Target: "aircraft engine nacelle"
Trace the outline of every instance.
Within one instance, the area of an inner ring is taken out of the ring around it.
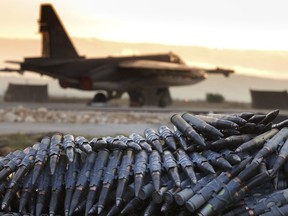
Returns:
[[[68,82],[67,82],[63,80],[59,80],[59,83],[60,87],[65,89],[69,87],[69,86]]]
[[[82,76],[84,77],[81,77],[79,81],[80,83],[80,88],[84,90],[93,90],[93,82],[91,78],[86,76]]]

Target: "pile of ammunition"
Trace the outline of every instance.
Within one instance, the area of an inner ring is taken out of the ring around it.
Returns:
[[[288,165],[286,161],[288,157],[288,120],[276,124],[272,124],[280,110],[275,110],[265,114],[245,113],[195,115],[188,113],[172,115],[171,119],[174,129],[163,125],[156,131],[151,128],[146,129],[142,135],[133,133],[128,136],[104,137],[88,140],[82,136],[75,137],[69,133],[64,135],[59,133],[43,137],[41,141],[23,150],[18,150],[0,158],[0,188],[1,208],[3,213],[11,212],[15,215],[29,214],[38,216],[43,214],[56,215],[160,215],[199,215],[203,216],[218,215],[288,215]]]

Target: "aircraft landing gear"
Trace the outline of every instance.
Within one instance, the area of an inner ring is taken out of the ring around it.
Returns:
[[[107,91],[104,93],[105,92],[100,92],[96,93],[90,103],[107,103],[109,100],[121,98],[121,97],[123,93],[122,91]]]
[[[100,92],[101,93],[96,93],[92,100],[92,102],[97,103],[106,103],[107,102],[107,98],[105,94]]]
[[[140,91],[131,91],[129,92],[128,92],[130,99],[130,107],[140,107],[144,105],[145,99],[143,93]]]
[[[157,89],[157,95],[159,95],[159,99],[158,104],[159,107],[165,107],[171,105],[172,105],[172,99],[168,88],[161,88]]]
[[[128,92],[130,99],[130,106],[133,107],[140,107],[146,105],[151,106],[155,106],[164,107],[168,106],[172,104],[172,99],[168,88],[160,88],[156,89],[146,89],[130,91]]]

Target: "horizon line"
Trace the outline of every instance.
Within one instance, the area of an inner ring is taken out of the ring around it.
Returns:
[[[183,47],[193,47],[204,48],[214,50],[232,50],[245,51],[249,51],[278,52],[288,52],[288,50],[280,49],[276,49],[256,48],[250,48],[222,47],[216,47],[203,45],[191,44],[183,45],[185,44],[167,43],[154,42],[140,41],[134,41],[134,42],[122,40],[112,40],[94,37],[87,37],[71,36],[72,39],[89,40],[98,40],[106,42],[119,43],[119,44],[123,43],[132,44],[144,44],[157,45],[164,46]],[[15,40],[31,40],[40,41],[41,37],[14,37],[10,37],[0,36],[0,39]]]

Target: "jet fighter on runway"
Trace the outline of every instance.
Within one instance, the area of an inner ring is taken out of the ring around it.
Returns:
[[[72,88],[90,91],[103,91],[107,94],[97,92],[93,100],[96,102],[105,102],[114,98],[120,98],[123,93],[127,92],[130,98],[130,105],[139,106],[146,105],[169,106],[172,102],[169,90],[170,86],[190,85],[200,82],[206,78],[207,73],[220,73],[226,76],[234,72],[231,70],[227,70],[218,68],[214,70],[209,70],[187,66],[178,56],[173,53],[135,56],[98,58],[89,59],[82,56],[79,56],[55,11],[51,4],[43,4],[40,11],[39,30],[42,36],[42,56],[33,58],[25,58],[23,62],[7,61],[10,63],[16,63],[20,65],[19,69],[4,68],[0,71],[5,71],[9,72],[14,71],[21,73],[25,71],[30,71],[49,76],[59,80],[59,83],[62,88]]]

